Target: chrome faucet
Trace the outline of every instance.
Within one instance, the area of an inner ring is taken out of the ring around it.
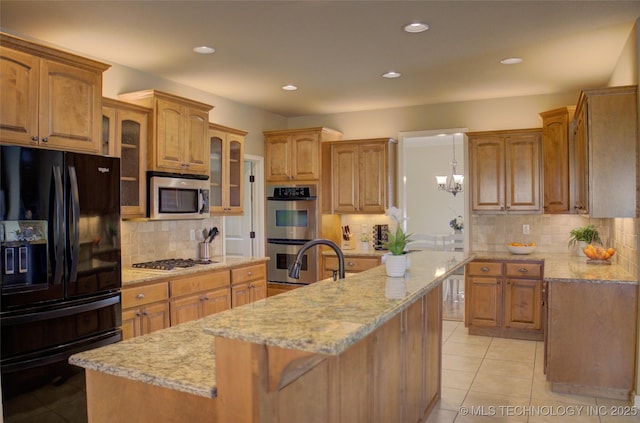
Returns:
[[[340,280],[345,278],[345,272],[344,255],[340,248],[332,241],[325,239],[315,239],[305,243],[297,254],[295,260],[288,269],[288,275],[293,278],[298,279],[303,255],[305,251],[314,246],[320,244],[329,246],[335,251],[338,257],[339,273]],[[336,280],[335,273],[334,274],[334,280]]]

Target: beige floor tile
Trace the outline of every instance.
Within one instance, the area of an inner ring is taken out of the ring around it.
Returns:
[[[530,398],[532,386],[532,378],[524,378],[506,377],[502,375],[486,374],[478,373],[471,386],[471,391],[476,392],[481,392],[509,396],[523,397]]]
[[[489,346],[492,340],[492,337],[469,335],[456,330],[451,335],[449,338],[450,341],[454,342],[471,344],[478,345]]]
[[[448,410],[438,409],[433,409],[426,423],[453,423],[456,419],[457,412],[452,411]]]
[[[486,358],[504,360],[529,362],[534,363],[536,355],[535,343],[531,341],[515,340],[507,340],[499,338],[494,338],[487,351]]]
[[[534,380],[531,397],[532,401],[536,400],[539,402],[560,402],[572,404],[591,405],[596,405],[596,399],[593,397],[579,395],[575,395],[556,392],[551,391],[551,383],[541,380]]]
[[[445,387],[468,390],[470,387],[476,374],[475,372],[468,372],[456,370],[442,369],[442,387]]]
[[[498,360],[485,358],[482,363],[478,371],[479,374],[487,374],[498,375],[508,377],[527,379],[532,380],[534,369],[534,363],[503,360]]]
[[[442,387],[440,400],[436,406],[436,408],[453,411],[457,412],[462,404],[466,396],[468,391],[465,389],[461,389],[445,387]]]
[[[443,354],[442,359],[442,365],[443,369],[459,370],[471,372],[477,372],[483,360],[479,357],[474,357],[451,354]]]
[[[449,354],[472,357],[476,357],[483,358],[487,352],[488,346],[475,344],[456,342],[450,339],[443,346],[442,354]]]

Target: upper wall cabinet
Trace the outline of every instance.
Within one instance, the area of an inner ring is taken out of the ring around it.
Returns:
[[[143,91],[118,95],[118,99],[152,109],[151,122],[151,139],[148,150],[148,170],[179,173],[209,175],[209,160],[208,113],[212,106],[156,90],[146,90]]]
[[[0,32],[0,141],[4,143],[98,154],[101,150],[101,125],[102,73],[110,66],[105,64],[39,45]]]
[[[244,138],[247,132],[210,123],[209,128],[210,150],[210,193],[209,197],[210,211],[213,214],[235,215],[243,213],[244,186]]]
[[[117,100],[103,98],[103,114],[102,119],[103,141],[102,154],[120,157],[120,161],[121,212],[122,218],[133,218],[144,217],[146,213],[146,161],[148,138],[148,120],[152,110]]]
[[[318,128],[311,128],[264,132],[265,138],[265,152],[266,162],[265,177],[267,182],[319,181],[321,170],[321,142],[339,140],[343,134],[338,131],[322,127]]]
[[[567,213],[578,212],[579,208],[574,206],[575,202],[573,191],[574,183],[572,172],[573,166],[572,159],[574,155],[570,153],[570,124],[574,116],[575,106],[571,106],[540,113],[543,127],[542,138],[543,170],[543,207],[544,213]]]
[[[636,163],[638,132],[637,97],[637,86],[626,86],[601,89],[585,90],[580,95],[573,122],[573,141],[575,155],[576,203],[582,207],[582,212],[588,213],[591,217],[603,218],[626,217],[636,217]]]
[[[331,183],[332,213],[383,214],[387,208],[396,203],[395,192],[396,177],[397,143],[394,139],[388,138],[351,141],[342,141],[331,143]]]
[[[521,212],[526,213],[539,213],[541,209],[541,130],[536,129],[497,131],[468,133],[469,142],[472,212],[503,213]]]

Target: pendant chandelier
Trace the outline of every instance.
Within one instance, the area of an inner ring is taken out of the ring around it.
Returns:
[[[449,163],[452,167],[452,172],[450,176],[436,176],[438,186],[438,190],[446,191],[456,196],[456,194],[463,191],[463,185],[464,175],[458,174],[456,168],[458,164],[455,157],[455,139],[452,140],[453,148],[453,160]]]

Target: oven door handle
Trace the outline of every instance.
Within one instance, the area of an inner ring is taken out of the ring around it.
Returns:
[[[267,242],[268,243],[279,245],[303,245],[311,240],[299,240],[272,238],[271,238],[267,240]]]

